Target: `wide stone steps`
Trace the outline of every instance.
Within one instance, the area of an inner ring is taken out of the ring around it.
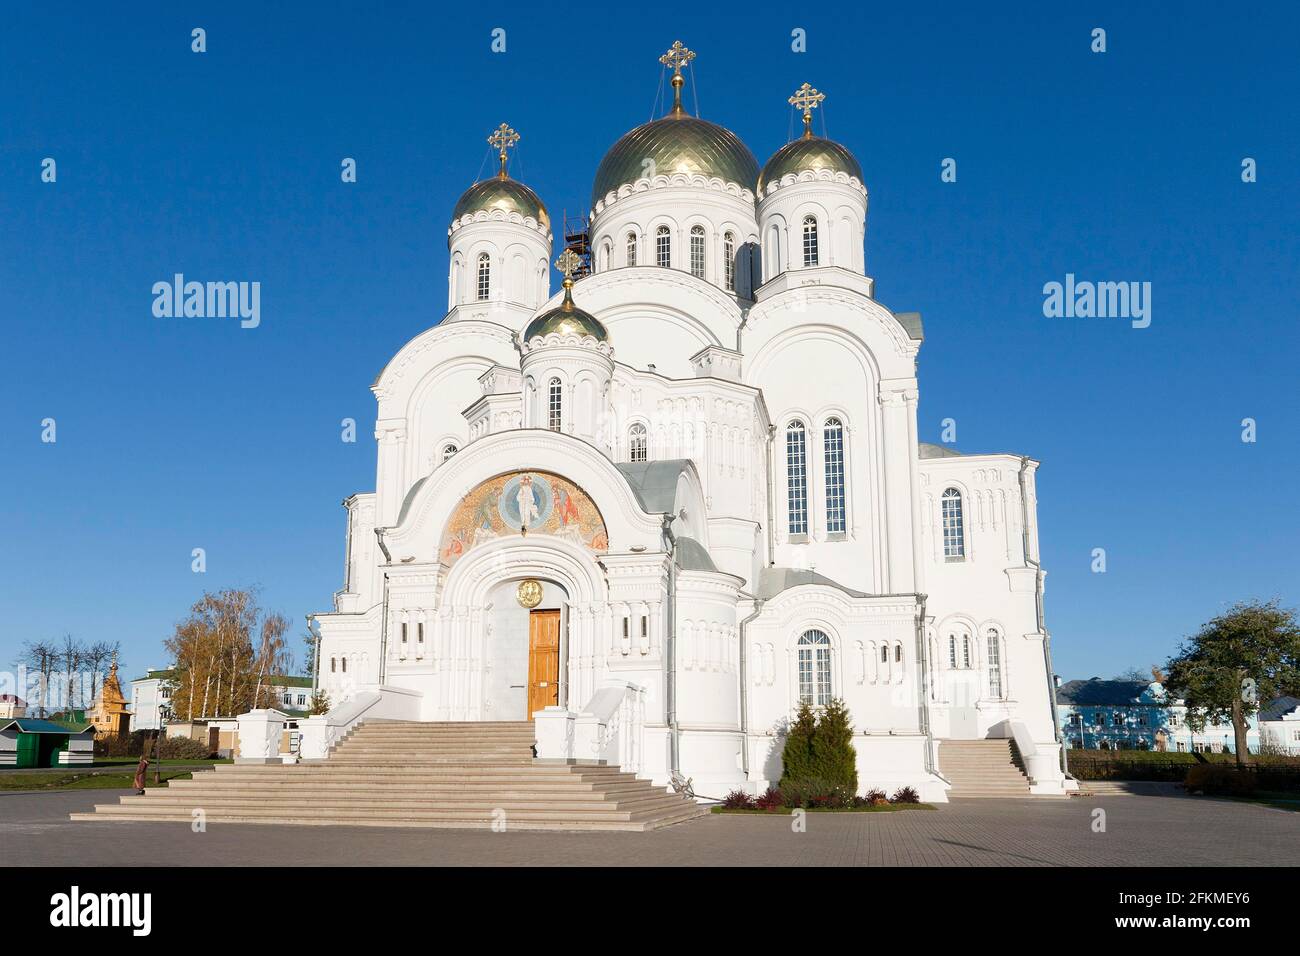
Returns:
[[[1029,781],[1027,777],[1015,762],[1011,741],[1003,739],[967,741],[942,740],[939,750],[939,769],[952,785],[948,793],[949,799],[975,798],[1013,798],[1030,796]]]
[[[362,724],[337,744],[328,760],[319,763],[280,765],[237,764],[220,766],[142,795],[122,796],[117,804],[97,804],[94,813],[72,814],[74,820],[192,821],[195,810],[202,810],[205,821],[276,824],[531,829],[600,829],[647,830],[690,820],[707,813],[701,806],[613,767],[540,764],[532,757],[532,723],[434,724],[379,721]]]

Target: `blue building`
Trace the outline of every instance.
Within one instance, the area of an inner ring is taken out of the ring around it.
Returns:
[[[1058,711],[1063,741],[1071,749],[1144,750],[1190,752],[1233,752],[1234,734],[1231,723],[1207,724],[1201,731],[1193,731],[1186,722],[1186,708],[1180,699],[1170,699],[1161,683],[1136,680],[1105,680],[1095,677],[1087,680],[1072,680],[1057,688]],[[1256,717],[1248,721],[1247,746],[1253,752],[1258,752],[1259,738]]]

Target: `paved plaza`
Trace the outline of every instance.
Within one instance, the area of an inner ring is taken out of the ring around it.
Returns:
[[[70,822],[67,814],[116,800],[122,790],[0,794],[0,842],[9,865],[188,865],[192,866],[435,865],[1041,866],[1278,866],[1300,862],[1300,813],[1235,802],[1180,796],[1109,796],[1067,799],[975,800],[895,813],[809,814],[805,833],[794,833],[786,816],[718,815],[650,833],[505,832],[358,827],[338,828],[213,824],[203,833],[193,833],[187,824]],[[1105,832],[1093,832],[1094,809],[1105,809]]]

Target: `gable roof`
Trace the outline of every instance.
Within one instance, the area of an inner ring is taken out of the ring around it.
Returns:
[[[0,730],[5,730],[15,726],[20,733],[52,734],[64,735],[82,733],[93,730],[93,725],[78,725],[66,724],[49,720],[21,718],[16,718],[0,725]]]
[[[806,585],[814,585],[830,587],[840,591],[852,597],[868,597],[866,593],[849,588],[815,571],[778,566],[770,566],[760,570],[756,592],[756,596],[763,599],[769,599],[791,588]]]
[[[1278,721],[1288,714],[1300,707],[1300,699],[1292,696],[1283,696],[1275,699],[1259,710],[1258,721]]]

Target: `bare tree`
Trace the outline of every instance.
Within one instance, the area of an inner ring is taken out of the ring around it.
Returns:
[[[35,704],[41,718],[46,716],[49,688],[55,665],[57,650],[53,642],[39,641],[25,642],[22,662],[39,676],[36,688],[37,699]],[[26,687],[19,693],[31,693]]]

